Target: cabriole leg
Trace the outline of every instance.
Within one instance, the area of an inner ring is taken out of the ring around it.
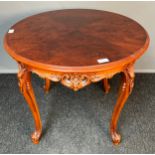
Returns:
[[[46,78],[45,81],[44,89],[46,93],[48,93],[50,88],[51,82],[50,80]]]
[[[106,94],[109,93],[110,87],[110,83],[109,85],[108,79],[104,78],[106,79],[103,79],[103,84],[104,90]]]
[[[33,143],[38,144],[39,142],[39,140],[41,136],[42,131],[42,127],[39,111],[36,100],[35,99],[34,91],[33,90],[31,83],[31,72],[25,68],[25,66],[21,64],[19,64],[19,70],[18,74],[19,84],[20,89],[23,95],[29,106],[31,111],[34,118],[35,127],[35,131],[32,133],[31,138]]]
[[[120,114],[125,103],[128,97],[132,90],[134,83],[134,72],[133,65],[128,66],[123,72],[122,75],[122,81],[119,93],[119,96],[116,104],[114,108],[113,115],[112,113],[112,118],[110,127],[110,131],[113,143],[116,145],[120,143],[121,139],[121,137],[119,133],[117,131],[117,124]]]

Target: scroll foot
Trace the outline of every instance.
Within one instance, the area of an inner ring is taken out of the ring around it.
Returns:
[[[38,131],[34,131],[31,136],[32,141],[34,144],[38,144],[41,136],[41,132]]]
[[[118,145],[121,141],[121,135],[115,132],[112,132],[111,134],[112,140],[114,145]]]

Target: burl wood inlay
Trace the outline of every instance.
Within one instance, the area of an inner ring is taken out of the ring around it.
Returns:
[[[110,89],[110,85],[108,80],[118,73],[122,73],[122,83],[120,87],[119,95],[112,116],[110,127],[110,131],[113,143],[118,145],[121,141],[121,137],[117,130],[117,125],[120,114],[126,101],[132,90],[134,83],[134,62],[147,50],[149,43],[149,37],[144,28],[135,21],[127,17],[113,13],[104,11],[81,9],[71,9],[69,10],[65,10],[51,11],[32,16],[29,17],[19,22],[11,27],[9,33],[6,33],[4,40],[4,45],[7,52],[19,63],[19,71],[18,76],[20,89],[28,104],[33,114],[35,126],[35,130],[31,136],[32,140],[35,144],[38,143],[42,133],[42,126],[39,111],[31,83],[31,72],[35,73],[45,80],[44,91],[48,92],[52,82],[59,82],[71,89],[76,91],[92,83],[102,81],[105,93],[108,93]],[[104,59],[105,57],[109,62],[99,64],[98,59]]]

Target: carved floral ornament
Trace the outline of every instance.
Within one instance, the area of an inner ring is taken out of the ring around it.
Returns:
[[[74,90],[75,91],[76,91],[90,84],[91,83],[97,82],[105,78],[110,78],[114,76],[114,74],[119,73],[117,72],[108,73],[104,72],[95,72],[91,73],[93,72],[87,73],[64,73],[60,72],[62,73],[57,72],[49,73],[45,72],[47,73],[40,72],[39,70],[35,70],[31,71],[33,72],[40,76],[40,77],[49,79],[54,82],[61,82],[63,85],[68,87]]]
[[[34,70],[30,70],[33,72],[40,76],[40,77],[49,79],[54,82],[61,82],[63,85],[68,87],[76,91],[90,84],[90,83],[97,82],[105,78],[110,78],[114,76],[114,74],[118,73],[118,71],[112,72],[99,72],[81,73],[67,73],[54,72],[50,73],[41,71],[37,69],[32,69]],[[19,63],[19,71],[18,76],[20,80],[25,71],[29,71],[25,65]],[[22,80],[20,83],[22,84]]]
[[[108,75],[101,73],[103,74],[91,73],[55,73],[57,72],[49,73],[45,73],[45,74],[35,70],[32,71],[40,76],[40,77],[49,79],[54,82],[60,82],[64,85],[74,90],[75,91],[76,91],[90,84],[90,83],[99,81],[105,78],[106,76],[106,78],[110,78],[115,74],[108,74]]]
[[[19,62],[19,69],[18,78],[21,79],[20,84],[21,86],[24,81],[22,77],[25,72],[27,72],[31,71],[35,73],[41,77],[42,78],[50,79],[51,81],[56,82],[60,82],[65,86],[69,87],[69,88],[74,90],[75,91],[76,91],[90,84],[91,83],[97,82],[103,79],[108,78],[112,78],[115,74],[120,72],[124,72],[124,74],[129,74],[127,75],[130,87],[130,92],[131,92],[133,85],[134,73],[133,68],[133,64],[130,64],[120,71],[116,70],[112,70],[111,72],[107,71],[109,72],[102,71],[104,72],[98,72],[82,73],[78,73],[72,72],[74,73],[70,73],[64,72],[66,73],[54,72],[44,72],[40,70],[36,69],[31,69],[29,70],[24,64],[20,64]]]

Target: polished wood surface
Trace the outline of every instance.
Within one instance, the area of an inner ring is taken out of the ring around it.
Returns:
[[[50,88],[50,82],[61,82],[63,85],[76,91],[92,83],[97,82],[102,80],[105,93],[109,92],[110,87],[108,79],[112,78],[116,73],[122,73],[122,83],[120,88],[118,100],[114,109],[110,126],[110,131],[113,143],[118,145],[121,141],[121,137],[117,130],[117,125],[120,114],[125,103],[132,90],[134,83],[134,62],[147,50],[149,43],[149,36],[143,27],[135,21],[119,14],[104,11],[81,9],[72,9],[70,10],[66,10],[50,11],[29,17],[19,22],[10,28],[9,32],[5,34],[4,42],[5,50],[15,59],[19,65],[19,71],[18,76],[20,88],[32,112],[35,123],[35,130],[32,136],[32,140],[34,143],[38,143],[42,133],[42,126],[39,112],[32,87],[30,78],[31,72],[36,73],[45,80],[45,87],[44,85],[45,92],[48,92]],[[103,63],[99,63],[97,59],[106,59],[110,62]]]
[[[97,60],[101,58],[107,58],[111,61],[108,64],[119,61],[120,63],[127,58],[134,58],[141,53],[148,43],[148,37],[146,31],[136,22],[124,16],[108,12],[103,11],[91,10],[80,10],[65,10],[53,11],[44,13],[37,15],[32,16],[25,19],[12,26],[11,29],[15,29],[13,34],[8,33],[5,38],[6,46],[10,54],[20,61],[22,60],[25,63],[29,65],[35,64],[36,65],[38,64],[44,67],[49,67],[53,69],[68,67],[69,70],[74,66],[81,67],[86,66],[90,67],[91,66],[102,67],[106,64],[98,64]]]

